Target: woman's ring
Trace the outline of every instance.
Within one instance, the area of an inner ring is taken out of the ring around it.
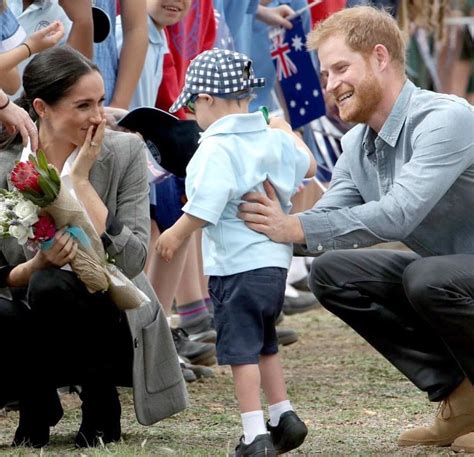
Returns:
[[[95,147],[99,146],[99,144],[93,141],[91,141],[90,144],[91,147]]]

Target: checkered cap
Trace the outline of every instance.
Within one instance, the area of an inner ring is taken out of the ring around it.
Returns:
[[[252,62],[246,55],[232,51],[215,48],[211,50],[205,51],[192,60],[187,70],[184,87],[181,93],[169,110],[172,113],[185,106],[193,94],[204,93],[218,95],[226,95],[255,87],[263,87],[265,83],[265,78],[255,78],[253,70],[251,67]]]

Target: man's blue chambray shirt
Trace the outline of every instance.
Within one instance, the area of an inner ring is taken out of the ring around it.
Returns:
[[[425,256],[455,254],[474,254],[474,107],[461,98],[419,89],[407,80],[389,116],[378,135],[366,125],[360,124],[351,129],[342,139],[343,153],[336,165],[329,190],[314,208],[299,215],[306,239],[305,253],[320,253],[326,250],[363,247],[386,241],[401,241],[418,254]]]

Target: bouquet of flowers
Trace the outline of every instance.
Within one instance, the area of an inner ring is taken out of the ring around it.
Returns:
[[[10,192],[0,188],[0,238],[6,238],[11,237],[16,238],[20,245],[32,246],[37,247],[51,240],[54,236],[56,232],[54,221],[48,214],[39,214],[39,208],[30,201],[24,199],[22,195],[16,191]]]
[[[63,187],[56,168],[47,162],[45,155],[42,151],[38,151],[36,158],[30,154],[28,162],[18,162],[10,174],[10,179],[16,190],[11,194],[24,196],[24,204],[29,204],[38,208],[37,214],[48,215],[50,221],[54,220],[55,227],[68,227],[68,231],[79,241],[77,255],[71,263],[71,268],[91,293],[108,291],[117,306],[121,309],[133,309],[148,301],[148,297],[135,286],[115,265],[107,263],[103,245],[94,227],[78,201]],[[46,241],[40,239],[44,234],[45,222],[43,218],[35,236],[35,230],[33,226],[27,237],[37,241]],[[19,228],[12,228],[14,232],[20,232]],[[42,248],[48,248],[43,242]],[[9,232],[12,230],[10,223]],[[23,234],[21,241],[25,239]]]

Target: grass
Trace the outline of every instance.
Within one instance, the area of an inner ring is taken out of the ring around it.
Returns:
[[[447,448],[398,448],[395,440],[404,428],[429,422],[435,410],[435,405],[430,404],[425,397],[348,327],[322,309],[300,315],[286,317],[284,325],[298,330],[300,339],[296,344],[281,349],[290,399],[310,430],[306,441],[300,449],[292,452],[292,456],[402,456],[455,455]],[[0,456],[87,456],[93,457],[116,456],[224,456],[232,449],[241,433],[239,416],[235,403],[229,368],[215,368],[216,378],[188,384],[191,405],[185,412],[149,427],[142,427],[135,421],[130,390],[121,390],[123,410],[122,420],[123,442],[96,449],[75,450],[71,445],[80,422],[80,411],[78,398],[68,394],[62,398],[66,416],[52,431],[52,438],[49,447],[38,451],[25,448],[13,450],[9,447],[18,419],[14,411],[0,418]]]

